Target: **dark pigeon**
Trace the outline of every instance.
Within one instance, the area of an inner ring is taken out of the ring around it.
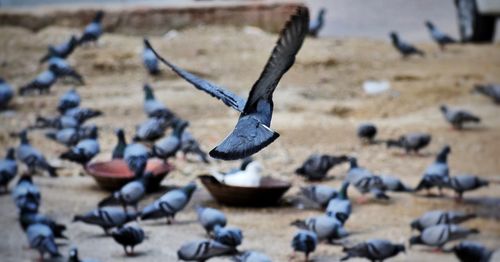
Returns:
[[[431,141],[431,135],[426,133],[409,133],[399,137],[397,140],[393,140],[389,139],[386,143],[388,148],[389,147],[398,147],[403,148],[406,152],[408,154],[412,152],[418,154],[421,149],[426,147]]]
[[[351,247],[344,247],[343,252],[347,253],[345,257],[341,258],[341,262],[356,257],[365,258],[371,261],[382,261],[395,256],[401,252],[405,252],[405,248],[404,244],[394,244],[387,240],[379,239],[371,239],[364,242],[358,244]]]
[[[51,218],[42,214],[35,212],[22,210],[20,214],[19,221],[21,225],[22,229],[26,231],[29,226],[35,224],[43,224],[49,227],[53,233],[55,238],[68,239],[64,234],[65,229],[66,231],[66,226],[57,222]]]
[[[216,225],[213,232],[213,239],[218,242],[225,245],[233,247],[237,247],[238,246],[242,243],[243,239],[243,234],[241,230],[241,229],[234,227],[222,227],[218,225]]]
[[[99,143],[97,139],[98,135],[97,131],[95,131],[87,138],[80,141],[73,147],[60,155],[60,158],[63,159],[80,164],[84,167],[93,158],[100,153],[100,147]]]
[[[181,141],[181,147],[180,149],[184,156],[186,158],[188,154],[192,154],[198,156],[203,162],[208,164],[209,162],[207,153],[201,149],[201,147],[199,143],[188,130],[184,130],[182,134]]]
[[[51,87],[57,80],[57,74],[55,73],[56,67],[53,65],[48,68],[50,69],[41,73],[33,80],[29,83],[21,87],[20,87],[18,92],[21,96],[25,95],[29,93],[37,92],[40,94],[45,94],[49,93]]]
[[[441,189],[446,186],[449,182],[449,168],[447,163],[447,159],[448,155],[451,151],[451,147],[445,145],[437,156],[435,162],[429,166],[427,168],[423,175],[421,180],[415,189],[415,191],[419,191],[423,189],[429,190],[434,187],[438,187],[441,195]]]
[[[5,109],[7,108],[9,103],[12,99],[14,95],[14,92],[11,86],[2,78],[0,78],[0,109]]]
[[[69,77],[75,80],[80,84],[84,85],[84,80],[82,76],[75,69],[71,67],[67,61],[61,58],[57,57],[53,57],[49,59],[48,63],[49,67],[54,67],[53,71],[56,75],[58,78]]]
[[[425,56],[424,52],[418,49],[412,45],[408,43],[401,40],[396,32],[391,32],[390,35],[392,42],[393,46],[399,51],[401,55],[405,58],[411,55],[416,55]]]
[[[215,148],[209,153],[212,157],[225,160],[233,160],[247,157],[261,150],[270,144],[279,137],[279,134],[270,129],[273,107],[272,96],[280,79],[294,63],[295,57],[301,46],[308,31],[309,15],[307,7],[300,7],[287,24],[281,33],[280,37],[261,75],[250,91],[247,101],[231,92],[226,90],[196,76],[172,64],[161,57],[152,49],[156,56],[164,63],[180,76],[200,90],[204,91],[221,100],[228,106],[242,113],[232,133],[226,137],[224,141]]]
[[[359,125],[359,126],[357,130],[357,136],[364,142],[370,143],[374,143],[375,142],[374,139],[377,133],[377,129],[375,125],[370,123],[366,123]]]
[[[96,43],[103,32],[102,23],[102,19],[104,15],[104,11],[98,11],[95,16],[91,23],[86,26],[82,35],[78,40],[78,44],[81,45],[85,43],[92,42]]]
[[[476,85],[475,88],[476,91],[492,99],[494,103],[499,104],[500,104],[500,85],[496,84],[490,84],[486,85]]]
[[[170,135],[159,140],[155,143],[152,149],[152,155],[158,158],[162,159],[166,162],[168,158],[175,157],[176,153],[181,149],[182,138],[182,134],[187,126],[188,126],[188,122],[181,120],[177,120],[173,126],[173,131]]]
[[[295,252],[300,252],[305,253],[305,261],[309,261],[309,254],[313,252],[316,248],[318,240],[316,234],[313,232],[305,230],[299,230],[294,236],[292,240],[291,246]]]
[[[308,35],[312,37],[318,37],[319,33],[323,27],[325,22],[324,19],[325,21],[324,15],[325,17],[326,10],[325,8],[321,8],[318,13],[318,15],[316,19],[311,21],[309,25],[309,28]]]
[[[489,185],[489,181],[480,178],[476,176],[470,175],[457,175],[457,176],[450,177],[448,185],[446,185],[446,187],[451,188],[457,194],[457,198],[458,200],[462,200],[463,193],[467,191],[470,191],[481,188],[481,187],[485,187]]]
[[[435,247],[442,249],[443,246],[450,241],[461,239],[466,237],[472,234],[477,234],[480,232],[476,229],[470,229],[451,224],[442,224],[438,225],[432,226],[423,230],[420,235],[416,236],[412,236],[410,239],[410,247],[413,245],[423,245]]]
[[[463,241],[451,248],[451,252],[454,252],[457,258],[462,262],[489,262],[493,255],[494,251],[489,249],[478,243],[469,241]]]
[[[341,164],[348,161],[349,157],[343,155],[339,156],[330,155],[322,154],[314,154],[309,156],[307,160],[302,164],[302,166],[296,169],[295,173],[301,176],[303,176],[309,180],[320,180],[326,177],[329,170],[337,165]]]
[[[426,21],[425,24],[428,29],[431,36],[434,41],[438,44],[442,51],[443,49],[444,51],[445,46],[449,44],[453,44],[458,42],[457,41],[448,35],[444,33],[437,28],[435,26],[431,21]]]
[[[136,226],[123,226],[125,227],[120,227],[112,231],[111,235],[116,242],[123,246],[125,252],[127,256],[134,255],[134,247],[139,244],[142,243],[145,237],[144,231],[140,227]],[[130,247],[130,251],[127,250],[127,247]]]
[[[62,114],[68,110],[79,106],[81,101],[81,98],[77,91],[73,88],[64,93],[59,99],[58,105],[57,107],[58,111]]]
[[[61,257],[56,244],[52,230],[47,225],[41,224],[32,224],[27,228],[26,233],[30,247],[37,250],[39,252],[41,260],[43,261],[44,254],[49,253],[53,258],[57,257]]]
[[[266,255],[262,253],[254,251],[247,251],[242,254],[233,258],[235,262],[271,262],[271,259]]]
[[[125,150],[127,146],[124,130],[120,128],[116,130],[117,143],[112,152],[112,159],[123,159],[124,157]]]
[[[145,67],[149,74],[155,76],[153,75],[157,75],[160,73],[158,61],[157,57],[155,55],[151,49],[146,43],[147,39],[144,39],[144,48],[142,54],[142,60]]]
[[[123,209],[127,212],[127,206],[130,205],[134,206],[136,212],[138,207],[138,202],[145,196],[146,190],[151,182],[154,175],[148,171],[142,176],[124,185],[120,190],[116,191],[108,197],[99,202],[98,206],[101,207],[111,205],[118,204],[122,205]]]
[[[69,40],[59,45],[53,46],[49,45],[48,48],[47,54],[46,54],[40,59],[40,63],[43,63],[53,57],[57,57],[65,59],[66,58],[72,53],[77,46],[78,44],[78,40],[76,36],[72,35]]]
[[[482,120],[480,118],[467,111],[458,109],[451,109],[446,106],[447,105],[441,105],[440,109],[444,116],[446,121],[450,123],[454,128],[459,130],[462,129],[462,128],[464,124],[469,122],[474,123],[478,123]]]
[[[235,247],[228,246],[212,240],[198,240],[186,243],[181,246],[177,252],[178,259],[184,261],[205,261],[211,258],[223,255],[235,253],[236,251]]]
[[[122,208],[114,207],[102,207],[104,208],[99,208],[82,215],[75,215],[73,221],[74,222],[80,221],[87,224],[99,226],[108,234],[109,229],[116,227],[120,227],[129,222],[136,219],[139,214],[136,212],[129,211],[125,212]]]
[[[4,192],[8,192],[8,185],[11,180],[17,175],[18,168],[15,156],[15,149],[13,148],[9,148],[4,159],[0,160],[0,186],[4,188]]]
[[[34,173],[36,170],[40,170],[47,171],[51,177],[57,177],[57,173],[56,168],[50,165],[45,158],[42,153],[32,146],[29,141],[26,130],[22,130],[19,135],[20,139],[20,144],[16,150],[17,158],[27,166],[30,173]]]
[[[475,214],[458,211],[450,211],[434,210],[425,213],[418,218],[412,221],[410,225],[412,229],[417,229],[415,230],[422,231],[429,227],[441,224],[457,224],[465,222],[478,216]]]
[[[147,165],[148,159],[150,154],[147,147],[139,143],[133,143],[126,146],[123,154],[123,158],[126,163],[128,167],[133,173],[135,177],[140,177],[143,175]]]

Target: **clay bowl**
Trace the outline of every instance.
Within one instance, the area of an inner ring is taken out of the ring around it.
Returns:
[[[92,176],[100,187],[106,190],[112,191],[120,189],[125,184],[133,180],[134,179],[134,175],[129,169],[126,163],[121,159],[115,159],[107,162],[97,162],[91,163],[85,167],[88,174]],[[147,191],[153,191],[157,189],[162,181],[168,173],[174,169],[173,166],[158,159],[149,159],[145,171],[152,171],[155,177]]]
[[[219,203],[232,206],[239,206],[260,207],[277,205],[279,201],[284,194],[292,185],[288,182],[269,177],[262,177],[260,187],[247,187],[233,186],[222,184],[214,177],[210,175],[201,175],[199,178],[203,184],[210,193]]]

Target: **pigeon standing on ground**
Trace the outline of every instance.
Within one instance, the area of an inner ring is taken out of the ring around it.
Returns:
[[[116,242],[123,246],[125,252],[127,256],[134,255],[134,247],[139,244],[142,243],[145,237],[144,231],[140,227],[136,226],[123,226],[125,227],[120,227],[112,231],[111,235]],[[130,251],[127,250],[127,247],[130,247]]]
[[[480,93],[491,98],[495,104],[500,104],[500,85],[496,84],[497,85],[491,84],[487,85],[477,85],[475,86],[475,90]]]
[[[98,206],[101,207],[111,205],[118,203],[121,204],[126,213],[127,209],[127,205],[133,205],[137,212],[137,206],[139,201],[143,198],[150,183],[154,175],[148,171],[142,176],[124,185],[120,190],[116,191],[110,196],[106,198],[99,202]]]
[[[428,145],[431,141],[431,135],[426,133],[410,133],[401,136],[396,140],[390,140],[392,139],[387,140],[386,144],[388,148],[391,147],[399,147],[405,149],[406,153],[408,154],[412,152],[418,154],[420,150]]]
[[[40,192],[38,188],[33,182],[31,176],[25,175],[20,177],[17,183],[12,192],[12,196],[17,208],[21,212],[26,211],[33,212],[37,212],[40,205],[41,199]]]
[[[103,113],[99,110],[97,110],[89,108],[76,107],[65,111],[64,115],[67,116],[72,117],[80,124],[82,124],[88,120],[102,115]]]
[[[380,175],[379,177],[381,178],[386,190],[396,192],[413,192],[413,189],[407,186],[397,178],[392,176],[386,175]]]
[[[218,225],[216,225],[213,231],[213,239],[218,242],[225,245],[233,247],[237,247],[238,246],[242,243],[243,239],[243,234],[241,230],[241,229],[234,227],[222,227]]]
[[[142,141],[153,142],[160,138],[164,135],[166,129],[171,125],[168,121],[163,118],[149,118],[149,119],[137,126],[135,135],[133,138],[134,141]]]
[[[42,214],[36,212],[25,210],[21,210],[20,214],[19,221],[23,230],[27,230],[28,227],[33,224],[43,224],[49,227],[53,233],[54,237],[57,238],[68,239],[64,234],[65,229],[66,231],[66,226],[57,222],[51,218]]]
[[[62,153],[60,156],[61,159],[65,159],[82,165],[84,166],[93,158],[100,152],[100,147],[99,143],[97,139],[98,138],[97,127],[94,132],[90,134],[89,138],[80,141],[76,145],[66,152]]]
[[[132,171],[135,177],[140,177],[143,175],[147,165],[148,159],[150,154],[147,147],[139,143],[133,143],[126,146],[123,154],[123,158],[126,163],[130,171]]]
[[[364,123],[359,126],[357,130],[357,135],[361,141],[362,140],[363,142],[370,143],[371,144],[375,142],[374,139],[377,133],[377,129],[375,125],[371,123]]]
[[[229,91],[215,85],[192,74],[172,64],[161,57],[152,49],[156,56],[164,63],[180,76],[197,88],[223,101],[226,105],[231,107],[241,113],[235,128],[220,144],[209,153],[212,157],[225,160],[233,160],[245,158],[261,150],[270,144],[279,137],[278,133],[270,129],[273,107],[273,103],[272,96],[280,79],[288,70],[293,64],[295,60],[295,56],[299,51],[308,32],[309,14],[307,7],[299,7],[281,33],[278,41],[261,75],[257,81],[253,86],[246,101],[242,98]],[[150,43],[146,42],[146,45],[150,47]]]
[[[353,185],[361,194],[371,193],[378,199],[390,199],[385,193],[386,188],[382,180],[379,176],[374,175],[372,172],[365,168],[359,167],[357,163],[357,159],[353,157],[349,159],[350,163],[350,169],[346,177],[346,181]]]
[[[325,8],[321,8],[318,13],[316,20],[311,21],[309,25],[309,30],[308,32],[309,36],[316,37],[318,37],[320,30],[323,28],[325,20],[324,15],[325,17],[326,10]]]
[[[476,214],[460,212],[461,211],[450,211],[434,210],[425,213],[418,218],[412,221],[410,225],[412,229],[417,229],[415,230],[422,231],[429,227],[441,224],[457,224],[462,223],[478,216]]]
[[[330,200],[328,203],[326,210],[326,215],[333,217],[340,221],[344,225],[350,215],[352,210],[352,206],[347,194],[349,183],[344,181],[342,184],[341,188],[337,197]]]
[[[198,217],[198,220],[205,230],[208,236],[213,231],[216,226],[220,226],[222,227],[226,226],[227,222],[227,221],[226,217],[224,213],[216,209],[208,207],[197,207],[196,209]]]
[[[46,132],[45,136],[50,139],[56,142],[64,145],[68,147],[74,146],[78,144],[81,140],[89,139],[95,137],[97,137],[98,133],[98,128],[94,124],[90,126],[81,126],[77,128],[67,128],[55,131]]]
[[[6,109],[11,99],[13,98],[14,94],[12,87],[2,78],[0,78],[0,109]]]
[[[469,122],[474,123],[478,123],[482,120],[480,118],[467,111],[458,109],[451,109],[449,108],[445,105],[441,105],[440,109],[444,116],[446,121],[448,121],[453,127],[454,128],[459,130],[462,129],[464,124]]]
[[[86,26],[82,35],[78,40],[78,44],[81,45],[88,42],[92,42],[97,43],[97,42],[103,31],[102,26],[102,19],[104,15],[104,11],[98,11],[95,16],[91,23]]]
[[[316,234],[313,232],[305,230],[299,230],[293,237],[291,245],[295,253],[296,252],[301,252],[305,253],[305,261],[309,261],[309,254],[313,252],[316,248],[318,240]]]
[[[76,36],[72,35],[69,40],[61,44],[54,46],[49,45],[48,47],[47,54],[43,56],[40,60],[40,63],[43,63],[53,57],[57,57],[65,59],[66,58],[72,53],[77,46],[78,44],[78,40]]]
[[[434,187],[438,187],[440,193],[442,196],[442,188],[446,186],[449,182],[449,168],[447,162],[447,158],[449,153],[451,152],[451,148],[448,146],[444,146],[440,152],[437,156],[434,163],[428,166],[421,180],[415,189],[415,191],[419,191],[423,189],[429,190]]]
[[[332,199],[336,198],[339,194],[339,192],[335,189],[331,187],[323,185],[312,185],[305,187],[301,187],[301,194],[316,203],[320,206],[322,207],[326,207],[331,199]]]
[[[452,247],[450,251],[455,253],[456,257],[462,262],[489,262],[494,252],[493,250],[490,250],[478,243],[469,241],[463,241],[458,244]]]
[[[162,103],[155,98],[153,89],[150,85],[146,83],[143,87],[144,95],[144,103],[143,107],[144,111],[148,117],[153,118],[162,118],[169,126],[176,118],[175,114],[170,110]]]
[[[30,173],[34,173],[38,169],[46,171],[50,174],[51,177],[57,177],[56,168],[50,165],[45,158],[42,153],[33,147],[30,143],[27,134],[27,130],[22,130],[19,135],[20,139],[20,144],[16,151],[17,155],[17,159],[18,159],[26,165]]]
[[[61,256],[58,250],[58,248],[55,242],[54,236],[52,230],[47,225],[41,224],[33,224],[28,227],[26,233],[30,247],[37,250],[39,252],[41,261],[43,261],[44,253],[49,253],[53,258]]]
[[[9,183],[17,174],[18,169],[17,164],[15,157],[15,149],[13,148],[9,148],[4,159],[0,160],[0,186],[4,188],[4,192],[8,192],[8,185]]]
[[[112,152],[112,159],[123,159],[124,157],[125,150],[127,146],[124,130],[120,128],[118,129],[117,129],[115,133],[117,138],[117,143]],[[147,148],[146,151],[147,153]]]
[[[84,80],[82,76],[75,69],[71,67],[67,61],[61,58],[57,57],[53,57],[49,59],[48,63],[49,67],[54,67],[53,71],[59,79],[60,78],[65,77],[67,76],[72,78],[77,81],[78,81],[78,83],[83,85],[84,84]]]
[[[130,211],[125,212],[122,208],[114,207],[103,207],[88,212],[88,213],[81,215],[75,215],[72,222],[76,222],[80,221],[84,223],[92,225],[96,225],[102,228],[107,235],[110,228],[120,227],[129,222],[136,219],[139,213]]]
[[[452,44],[457,43],[457,41],[451,37],[447,35],[434,26],[434,24],[430,21],[426,21],[425,24],[428,29],[430,34],[432,38],[439,46],[441,50],[445,50],[444,49],[447,44]]]
[[[444,224],[432,226],[423,230],[420,235],[416,236],[412,236],[410,239],[410,247],[413,245],[423,245],[436,247],[440,250],[447,242],[451,241],[464,238],[472,234],[477,234],[480,232],[476,229],[470,229],[462,227],[456,225]]]
[[[337,239],[341,239],[349,235],[343,227],[342,223],[335,218],[329,216],[324,215],[320,216],[309,218],[305,220],[297,220],[291,223],[298,228],[308,230],[313,232],[316,234],[319,241],[326,240],[330,243]]]
[[[57,107],[58,111],[62,114],[68,110],[79,106],[81,101],[81,98],[79,94],[76,90],[76,89],[72,88],[63,94],[59,99],[58,105]]]
[[[213,257],[234,253],[237,251],[234,247],[227,246],[218,242],[211,240],[197,240],[186,243],[181,246],[177,252],[178,258],[179,260],[188,261],[205,261]]]
[[[167,224],[171,224],[174,220],[176,213],[184,209],[190,200],[193,193],[196,189],[196,185],[193,181],[184,187],[177,189],[172,190],[168,192],[155,201],[151,204],[145,207],[141,213],[141,220],[155,219],[159,218],[166,217],[167,221]]]
[[[57,76],[55,72],[56,68],[56,67],[52,65],[48,68],[50,69],[41,73],[33,80],[29,83],[19,88],[19,95],[23,96],[29,93],[37,91],[40,94],[45,94],[49,93],[50,87],[56,82],[57,78]]]
[[[489,181],[480,178],[476,176],[470,175],[458,175],[450,178],[447,186],[445,187],[451,188],[457,195],[457,200],[462,200],[463,193],[467,191],[471,191],[479,188],[488,186],[489,185]]]
[[[159,140],[155,143],[152,149],[152,155],[164,160],[166,162],[168,158],[175,157],[176,153],[180,150],[181,144],[182,134],[188,125],[188,121],[178,120],[173,124],[173,131],[170,135]]]
[[[393,46],[398,50],[403,57],[404,58],[414,54],[422,56],[424,56],[424,52],[418,49],[412,45],[408,43],[401,40],[396,32],[391,32],[390,35],[392,42]]]
[[[207,155],[207,153],[201,149],[201,147],[199,143],[188,130],[184,130],[182,134],[181,141],[181,149],[180,149],[184,156],[184,158],[186,158],[188,154],[193,154],[198,156],[203,162],[208,164],[209,162]]]
[[[145,67],[150,75],[158,75],[160,72],[157,58],[151,49],[146,43],[147,39],[144,39],[144,48],[142,53],[142,57],[143,63]]]
[[[326,177],[329,170],[337,165],[341,164],[348,161],[349,157],[344,155],[338,156],[331,155],[327,155],[313,154],[302,164],[302,166],[296,169],[295,173],[301,176],[303,176],[309,180],[320,180]]]
[[[343,252],[347,253],[345,257],[341,258],[341,262],[356,257],[365,258],[371,261],[382,261],[397,255],[397,254],[401,252],[405,252],[405,248],[404,244],[394,244],[387,240],[379,239],[371,239],[353,246],[354,247],[344,247]]]

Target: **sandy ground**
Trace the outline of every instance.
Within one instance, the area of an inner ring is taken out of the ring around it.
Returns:
[[[470,92],[474,83],[500,81],[500,44],[453,46],[441,53],[433,43],[424,43],[420,46],[428,53],[426,57],[402,60],[387,42],[361,39],[308,39],[301,51],[295,65],[280,83],[274,97],[275,107],[272,127],[281,134],[280,138],[256,156],[266,166],[266,173],[292,182],[294,186],[285,196],[292,199],[300,187],[309,184],[293,174],[293,170],[312,152],[348,154],[358,157],[360,164],[374,171],[393,174],[411,185],[416,185],[425,167],[433,161],[434,155],[445,143],[453,147],[449,160],[452,173],[468,172],[499,181],[500,129],[499,108],[485,98]],[[290,242],[295,230],[289,223],[293,220],[321,214],[318,210],[301,210],[291,207],[253,209],[224,207],[217,204],[200,184],[189,206],[177,215],[178,225],[166,226],[163,221],[141,223],[149,239],[136,248],[140,256],[125,258],[121,247],[103,235],[99,228],[71,222],[73,215],[92,209],[108,193],[98,189],[91,177],[79,175],[80,167],[55,159],[64,148],[44,138],[42,130],[30,134],[33,144],[44,152],[50,160],[62,168],[58,180],[42,176],[34,178],[42,192],[42,211],[67,224],[70,241],[60,249],[66,255],[70,245],[78,245],[82,257],[90,257],[106,261],[176,261],[176,251],[184,242],[205,237],[202,228],[197,224],[193,205],[204,204],[220,208],[228,215],[229,224],[243,228],[245,239],[240,250],[258,250],[266,253],[276,261],[287,261],[291,253]],[[142,46],[141,38],[106,34],[98,46],[79,49],[68,60],[85,76],[87,84],[77,88],[83,98],[82,105],[103,110],[106,116],[90,121],[101,127],[100,136],[102,151],[96,160],[107,160],[115,143],[113,128],[124,127],[130,138],[136,124],[146,119],[142,110],[142,84],[149,81],[155,88],[157,97],[169,107],[191,123],[190,129],[207,150],[212,148],[228,134],[237,120],[237,115],[220,103],[199,92],[164,68],[164,74],[153,79],[146,75],[139,57]],[[152,38],[153,45],[166,57],[177,64],[230,88],[244,97],[259,74],[277,37],[266,33],[250,34],[236,28],[201,27],[183,31],[174,39]],[[480,217],[464,225],[481,229],[481,234],[469,238],[493,248],[500,247],[500,196],[498,184],[467,194],[463,204],[453,202],[451,192],[443,199],[392,193],[389,202],[372,201],[363,205],[354,204],[354,211],[346,226],[353,234],[346,241],[352,243],[376,237],[389,239],[396,242],[406,242],[410,236],[409,222],[427,210],[436,209],[451,209],[478,212]],[[61,41],[77,29],[50,28],[34,34],[23,29],[0,27],[0,74],[16,88],[31,79],[43,69],[37,63],[48,44]],[[2,149],[19,144],[7,134],[31,124],[37,114],[54,115],[57,97],[73,85],[63,81],[54,86],[50,95],[39,97],[16,97],[13,104],[14,111],[0,114],[0,144]],[[354,135],[357,124],[370,120],[379,126],[380,138],[394,137],[409,131],[431,132],[434,140],[421,157],[403,156],[396,150],[388,150],[383,146],[362,146]],[[0,229],[4,240],[0,241],[1,261],[31,261],[37,258],[36,251],[25,251],[26,239],[18,224],[15,207],[10,196],[0,196]],[[235,162],[214,162],[209,166],[175,159],[176,170],[163,181],[163,186],[180,186],[212,168],[225,169],[239,165]],[[462,132],[452,131],[443,120],[437,107],[443,103],[468,109],[482,117],[482,124]],[[397,257],[393,261],[455,261],[455,256],[431,253],[427,249],[416,247]],[[361,84],[366,79],[391,81],[392,90],[379,96],[368,96],[362,93]],[[336,261],[342,256],[341,247],[321,243],[311,257],[316,261]],[[329,172],[332,179],[322,183],[338,187],[348,167],[342,166]],[[142,207],[158,196],[159,192],[141,202]],[[349,193],[354,200],[360,195],[351,189]],[[217,258],[212,261],[229,261]]]

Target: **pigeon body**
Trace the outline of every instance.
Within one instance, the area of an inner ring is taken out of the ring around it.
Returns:
[[[402,244],[394,244],[387,240],[379,239],[372,239],[353,246],[354,247],[344,247],[343,252],[347,253],[345,257],[341,258],[341,261],[347,260],[356,257],[365,258],[371,261],[382,261],[397,255],[397,254],[401,252],[405,252],[405,246]]]
[[[411,133],[404,135],[400,136],[397,140],[388,140],[387,143],[387,147],[399,147],[405,149],[406,153],[414,152],[417,153],[423,148],[427,146],[431,141],[431,136],[430,134],[422,133]]]
[[[302,187],[301,189],[301,193],[306,197],[316,203],[322,207],[326,207],[331,199],[333,199],[337,197],[339,193],[337,190],[328,186],[322,185],[310,185],[312,186]]]
[[[155,219],[165,217],[167,218],[167,223],[171,223],[177,212],[181,211],[187,205],[190,200],[193,193],[196,189],[196,183],[190,183],[184,187],[177,189],[172,190],[168,192],[155,201],[151,204],[145,207],[141,213],[141,220]]]
[[[37,170],[43,170],[48,172],[52,177],[56,177],[57,175],[56,169],[48,163],[43,154],[31,145],[28,139],[27,132],[28,131],[24,130],[19,134],[21,140],[20,144],[16,150],[17,155],[17,159],[18,159],[27,166],[29,171],[33,173]]]
[[[305,253],[305,261],[309,261],[308,258],[310,253],[314,252],[316,248],[318,240],[316,234],[313,232],[305,230],[299,230],[294,236],[292,240],[291,246],[295,252],[300,252]]]
[[[494,103],[499,104],[500,104],[500,85],[497,85],[492,84],[488,85],[476,85],[475,88],[476,91],[492,99]]]
[[[177,250],[178,259],[184,261],[205,261],[213,257],[234,253],[236,251],[234,247],[227,246],[212,240],[199,240],[195,241],[192,241],[182,245],[178,251]]]
[[[423,189],[429,190],[431,188],[438,187],[440,191],[442,187],[446,186],[449,182],[449,168],[447,163],[447,159],[448,155],[451,151],[451,147],[445,145],[437,156],[435,162],[429,166],[427,168],[421,180],[415,189],[415,191],[419,191]]]
[[[198,217],[198,220],[208,234],[209,234],[214,230],[216,226],[224,227],[227,223],[227,221],[226,217],[224,213],[216,209],[207,207],[197,207],[196,209]]]
[[[181,144],[182,134],[187,126],[188,126],[188,122],[179,120],[174,123],[173,130],[172,134],[157,141],[154,145],[152,149],[152,154],[157,157],[166,161],[168,158],[175,157],[176,153],[181,149]]]
[[[225,245],[233,247],[237,247],[238,246],[242,243],[243,239],[243,234],[241,230],[241,229],[234,227],[223,227],[216,225],[214,229],[213,239],[218,242]]]
[[[55,242],[53,233],[51,229],[47,225],[41,224],[34,224],[27,227],[26,233],[30,247],[37,250],[39,252],[42,259],[45,253],[49,253],[53,257],[59,257],[61,256],[58,250],[58,248]]]
[[[81,126],[77,128],[65,128],[60,130],[48,132],[44,135],[48,138],[59,143],[68,147],[75,146],[81,141],[85,139],[90,139],[97,136],[98,131],[97,126],[93,125],[91,126]]]
[[[450,178],[447,186],[456,192],[458,199],[461,199],[464,192],[469,191],[470,191],[484,187],[489,185],[489,181],[480,178],[476,176],[470,175],[458,175]]]
[[[82,35],[79,39],[79,41],[78,41],[80,45],[85,43],[92,42],[97,42],[103,31],[101,22],[104,15],[104,11],[98,11],[92,22],[86,26]]]
[[[53,71],[56,75],[58,78],[65,77],[70,77],[77,81],[81,84],[84,84],[84,80],[82,76],[73,68],[70,65],[65,59],[57,57],[53,57],[48,60],[49,67],[53,67]]]
[[[77,120],[73,117],[69,116],[66,116],[62,115],[64,116],[60,116],[53,118],[43,117],[41,116],[37,116],[35,124],[32,128],[52,128],[57,129],[72,128],[76,128],[80,125]]]
[[[445,105],[441,105],[440,109],[444,116],[446,121],[448,121],[453,127],[454,128],[459,130],[462,129],[464,124],[467,123],[478,123],[482,120],[480,118],[467,111],[458,109],[453,109],[449,108]]]
[[[73,220],[73,222],[80,221],[87,224],[94,225],[101,227],[107,234],[109,229],[116,227],[120,227],[129,222],[136,219],[138,215],[137,212],[125,212],[122,208],[114,207],[104,207],[95,209],[85,214],[81,215],[76,215]]]
[[[352,210],[352,206],[350,201],[347,195],[347,191],[349,183],[344,181],[337,197],[330,200],[328,203],[326,210],[326,215],[330,216],[335,218],[343,224],[346,222],[350,215]]]
[[[321,216],[313,217],[307,219],[303,221],[299,220],[293,222],[292,224],[302,229],[305,229],[313,232],[316,234],[319,241],[326,240],[330,242],[334,240],[343,238],[349,235],[343,227],[342,222],[338,221],[336,218],[324,215]]]
[[[102,200],[98,205],[101,207],[117,203],[122,205],[125,211],[127,205],[133,205],[137,211],[137,206],[139,201],[145,196],[147,188],[151,182],[153,174],[148,172],[142,176],[124,185],[120,190],[116,191],[110,196]]]
[[[14,92],[12,88],[8,83],[3,80],[5,79],[0,78],[0,109],[6,109],[9,103],[12,99],[14,95]]]
[[[116,242],[123,246],[126,255],[132,255],[134,252],[134,247],[139,244],[142,243],[145,237],[144,231],[140,227],[136,226],[126,226],[115,229],[111,234],[111,235]],[[127,250],[127,247],[130,247],[130,251]]]
[[[52,57],[67,58],[74,50],[78,44],[78,40],[76,36],[72,35],[69,40],[65,42],[58,45],[54,46],[49,45],[46,56],[45,54],[40,60],[40,64],[46,61]]]
[[[390,199],[385,193],[386,189],[381,178],[375,175],[367,169],[362,167],[359,167],[355,158],[350,158],[350,162],[351,166],[349,170],[345,180],[351,184],[362,194],[371,193],[378,199]]]
[[[81,98],[76,89],[70,89],[70,90],[63,94],[59,99],[58,105],[57,107],[58,111],[62,114],[68,110],[79,106],[81,101]]]
[[[469,220],[477,216],[474,214],[466,213],[458,211],[450,211],[434,210],[425,213],[420,217],[412,221],[411,228],[421,231],[429,227],[441,224],[458,224]]]
[[[41,201],[41,197],[40,192],[37,186],[33,182],[31,176],[25,176],[20,177],[17,183],[12,192],[12,196],[18,210],[22,212],[37,212]]]
[[[425,24],[428,29],[432,39],[439,45],[442,50],[444,49],[446,45],[451,44],[457,43],[457,41],[448,35],[447,35],[441,31],[437,28],[435,26],[432,22],[428,21],[427,20]]]
[[[404,58],[409,56],[412,55],[417,55],[424,56],[424,52],[418,49],[412,45],[400,39],[400,38],[396,32],[391,32],[390,35],[392,42],[393,46],[397,49]]]
[[[135,177],[141,177],[143,174],[146,168],[149,156],[148,148],[143,145],[139,143],[132,143],[125,147],[124,155],[123,159],[127,164],[128,168],[133,172]]]
[[[162,137],[165,132],[166,128],[169,126],[169,122],[168,124],[165,119],[161,118],[150,118],[144,122],[139,125],[136,130],[136,135],[135,133],[134,140],[137,141],[147,141],[152,142]]]
[[[348,157],[343,155],[341,156],[313,154],[302,164],[302,166],[296,169],[295,173],[301,176],[303,176],[309,180],[320,180],[326,177],[329,170],[335,166],[348,161]]]
[[[150,47],[149,47],[145,44],[142,54],[142,60],[144,65],[146,69],[150,75],[155,75],[159,74],[159,67],[158,60],[154,53],[153,52]],[[144,39],[145,42],[148,39]]]
[[[308,34],[313,37],[318,37],[320,30],[323,28],[324,24],[324,18],[326,11],[326,9],[325,8],[321,8],[318,13],[316,20],[311,21],[309,25],[309,29]]]
[[[365,141],[371,143],[373,142],[375,137],[377,133],[377,129],[375,125],[371,123],[364,123],[359,126],[357,130],[357,136],[363,141]]]
[[[123,159],[124,157],[125,150],[127,146],[124,130],[120,128],[116,130],[117,143],[112,152],[112,159]]]
[[[212,172],[212,176],[214,176],[220,183],[229,185],[233,186],[248,187],[259,187],[261,181],[263,169],[262,165],[257,161],[253,161],[248,164],[244,170],[240,170],[229,174],[223,174],[216,172]]]
[[[411,192],[414,190],[413,189],[407,186],[399,179],[395,177],[387,175],[380,175],[379,177],[381,178],[385,188],[389,191],[398,192]]]
[[[199,143],[188,130],[184,130],[182,134],[181,141],[181,147],[180,149],[182,153],[183,153],[185,157],[189,154],[193,154],[198,156],[203,162],[208,164],[209,162],[207,155],[207,153],[201,149],[201,147]]]
[[[462,262],[489,262],[493,254],[493,250],[490,250],[478,243],[469,241],[463,241],[453,247],[452,250],[455,254],[458,259]]]
[[[102,115],[101,111],[89,108],[86,108],[76,107],[65,111],[64,115],[67,116],[74,118],[79,124],[83,124],[85,122],[89,119],[97,117]]]
[[[19,94],[22,96],[28,93],[38,92],[40,94],[44,94],[49,93],[50,87],[56,82],[57,78],[57,76],[55,72],[54,73],[55,68],[56,67],[52,66],[48,68],[50,69],[41,73],[33,80],[29,83],[19,88]]]
[[[19,221],[23,230],[27,230],[30,225],[37,224],[42,224],[48,226],[52,231],[55,238],[59,238],[68,239],[64,234],[65,229],[66,231],[66,226],[57,222],[51,218],[42,214],[36,212],[26,211],[21,211],[20,218],[19,216]]]
[[[14,148],[9,148],[6,155],[4,159],[0,160],[0,186],[3,187],[5,192],[7,192],[7,188],[9,183],[17,174],[18,169],[17,164],[15,157],[15,152]]]
[[[100,152],[100,147],[99,143],[97,139],[97,131],[94,131],[89,138],[79,141],[76,145],[66,152],[61,154],[59,158],[64,159],[83,165],[85,165]]]
[[[442,248],[447,242],[451,241],[464,238],[470,235],[479,233],[478,229],[470,229],[451,224],[442,224],[438,225],[432,226],[423,230],[420,235],[411,237],[410,240],[410,245],[423,245],[437,247]]]

